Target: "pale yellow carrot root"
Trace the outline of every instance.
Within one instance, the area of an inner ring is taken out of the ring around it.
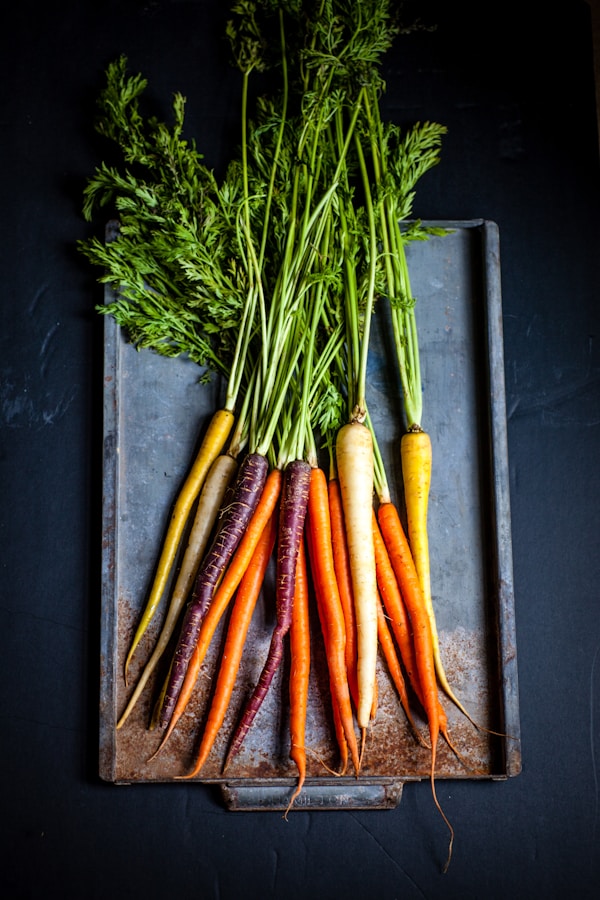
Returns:
[[[230,455],[222,454],[212,464],[202,488],[189,538],[164,622],[157,642],[145,666],[125,709],[117,722],[117,730],[124,725],[140,697],[147,683],[167,648],[186,600],[191,590],[197,571],[227,490],[237,469],[237,462]]]
[[[378,642],[377,623],[377,586],[371,514],[374,488],[373,451],[372,436],[367,426],[358,422],[352,422],[342,427],[338,434],[336,444],[336,461],[345,519],[357,625],[357,667],[358,697],[357,720],[359,728],[364,732],[369,726],[374,703],[376,683],[376,669]]]
[[[154,616],[167,584],[191,510],[213,462],[222,451],[233,426],[234,414],[225,408],[214,413],[191,469],[185,480],[175,503],[158,563],[154,580],[148,600],[125,660],[124,675],[126,683],[129,664],[140,641]]]

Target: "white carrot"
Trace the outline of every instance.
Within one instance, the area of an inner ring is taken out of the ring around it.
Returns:
[[[357,664],[358,698],[357,721],[364,734],[369,725],[376,683],[376,665],[378,641],[377,622],[377,587],[374,546],[372,528],[372,513],[374,482],[373,448],[371,432],[367,426],[357,420],[343,426],[338,433],[336,443],[336,458],[346,529],[356,616],[358,660]]]

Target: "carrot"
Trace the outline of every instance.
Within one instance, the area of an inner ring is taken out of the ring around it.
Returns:
[[[290,630],[290,649],[291,661],[289,686],[290,704],[290,757],[298,769],[298,780],[286,810],[286,816],[300,794],[306,778],[306,758],[305,737],[311,657],[308,580],[306,556],[304,541],[300,541],[296,571],[294,600]]]
[[[257,684],[245,707],[243,714],[232,738],[224,769],[239,751],[246,735],[257,715],[283,657],[283,643],[291,624],[298,550],[302,537],[308,501],[311,467],[305,460],[298,459],[291,462],[285,467],[281,499],[277,541],[276,568],[276,625],[272,635],[266,659]]]
[[[168,723],[184,679],[187,668],[200,632],[202,621],[218,582],[242,538],[249,521],[259,500],[267,477],[268,463],[266,457],[258,454],[248,454],[240,465],[234,487],[231,501],[223,512],[220,525],[211,545],[200,567],[192,596],[184,617],[174,655],[159,719],[161,727]]]
[[[424,743],[420,733],[415,724],[410,707],[406,685],[391,633],[387,623],[382,603],[378,597],[378,633],[379,641],[390,675],[399,695],[401,703],[408,720],[420,743]]]
[[[336,699],[335,692],[335,686],[330,676],[330,690],[334,728],[340,759],[339,764],[339,768],[337,774],[341,776],[345,775],[348,767],[349,754],[348,743],[346,737],[346,733],[339,705]],[[360,766],[360,757],[358,764]]]
[[[358,774],[360,766],[345,659],[345,625],[340,597],[335,573],[332,543],[327,480],[324,471],[318,467],[313,467],[311,474],[307,523],[309,539],[308,547],[317,603],[321,620],[327,661],[335,709],[337,710],[356,773]]]
[[[333,774],[344,775],[347,770],[349,758],[348,742],[347,741],[339,705],[337,699],[335,686],[333,678],[329,673],[329,689],[334,732],[339,754],[339,766],[337,772],[331,769],[323,763],[326,769]],[[317,609],[325,650],[325,655],[327,660],[328,647],[327,621],[325,617],[323,606],[317,602]]]
[[[179,694],[169,721],[167,731],[159,749],[164,745],[184,711],[192,694],[200,668],[204,660],[217,627],[229,603],[240,583],[248,566],[252,564],[253,556],[265,529],[274,512],[281,488],[281,470],[273,468],[267,477],[264,488],[248,526],[229,565],[216,589],[200,629],[199,637],[189,662]]]
[[[346,529],[356,617],[357,637],[358,725],[364,731],[369,725],[375,687],[377,652],[377,610],[376,606],[377,590],[375,560],[370,511],[373,503],[374,470],[372,436],[367,426],[356,420],[343,426],[338,433],[336,443],[336,458]]]
[[[451,688],[442,662],[435,616],[432,599],[427,523],[432,464],[432,449],[430,437],[426,432],[420,429],[414,429],[403,435],[401,441],[401,457],[407,518],[408,538],[419,578],[430,623],[435,664],[440,685],[447,695],[473,724],[478,727]]]
[[[409,545],[395,505],[391,501],[380,504],[378,511],[378,519],[381,530],[390,558],[412,624],[416,663],[421,691],[422,702],[427,716],[431,745],[431,756],[430,779],[434,802],[450,832],[450,841],[446,869],[450,862],[453,846],[454,832],[438,800],[435,785],[435,774],[437,747],[440,731],[440,706],[431,632],[429,618],[425,605],[418,575],[412,557]]]
[[[140,641],[153,618],[166,586],[177,551],[192,508],[212,463],[221,452],[230,433],[234,420],[234,414],[228,409],[220,409],[214,413],[192,466],[185,480],[174,505],[150,594],[125,660],[124,675],[127,684],[129,665]]]
[[[373,702],[370,715],[372,722],[376,718],[379,700],[379,685],[377,679],[375,682],[375,687],[374,691]]]
[[[194,520],[180,569],[158,640],[147,662],[125,709],[117,722],[117,730],[122,727],[131,713],[166,649],[173,634],[182,609],[191,589],[193,581],[227,489],[237,469],[237,462],[229,454],[221,454],[215,461],[211,467],[201,492]]]
[[[380,597],[383,607],[388,618],[399,649],[401,659],[411,684],[420,700],[420,687],[416,665],[410,623],[395,573],[390,560],[386,545],[383,539],[375,511],[373,510],[372,517],[377,579]]]
[[[337,477],[331,476],[328,483],[329,506],[335,571],[345,622],[346,638],[345,654],[349,688],[355,707],[358,702],[357,673],[356,668],[356,626],[349,559],[339,481]]]
[[[274,548],[277,526],[277,515],[274,511],[264,527],[253,553],[252,558],[241,579],[233,607],[228,627],[216,684],[202,737],[193,768],[190,772],[181,778],[190,779],[198,776],[207,760],[226,715],[243,652],[249,626],[263,584],[266,571]]]
[[[401,441],[401,459],[407,517],[408,537],[412,554],[425,601],[429,605],[431,598],[430,565],[427,527],[428,503],[431,479],[432,461],[432,448],[429,434],[422,430],[414,430],[403,435]]]
[[[412,640],[411,625],[407,615],[404,603],[385,543],[382,537],[376,515],[373,514],[373,524],[376,552],[378,582],[380,590],[380,601],[386,620],[386,628],[388,620],[400,652],[400,657],[409,678],[410,683],[420,704],[424,708],[423,695],[416,666],[414,648]],[[446,713],[438,697],[439,730],[450,747],[456,752],[449,735]],[[389,661],[380,635],[380,642],[389,667]],[[394,675],[390,668],[390,673],[395,683]],[[417,731],[420,742],[422,736]]]

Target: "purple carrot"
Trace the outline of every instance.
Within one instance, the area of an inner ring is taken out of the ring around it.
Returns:
[[[183,683],[189,662],[197,642],[202,622],[218,582],[240,541],[261,495],[268,471],[267,457],[257,454],[248,454],[241,463],[231,496],[224,508],[216,535],[198,571],[192,595],[183,620],[170,671],[159,718],[159,725],[164,728],[169,722]]]
[[[296,567],[299,546],[302,536],[308,501],[311,472],[311,466],[303,460],[294,460],[285,468],[280,511],[277,550],[276,589],[276,625],[273,632],[267,656],[258,682],[246,705],[241,719],[233,736],[224,769],[239,750],[248,731],[259,710],[282,659],[284,639],[290,628],[292,617]]]

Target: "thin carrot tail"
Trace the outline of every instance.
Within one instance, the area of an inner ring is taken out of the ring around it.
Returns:
[[[308,599],[308,574],[304,540],[300,540],[295,583],[295,589],[290,636],[291,657],[289,690],[290,696],[290,757],[295,764],[298,771],[298,780],[285,813],[285,818],[301,793],[306,777],[306,760],[305,737],[311,658],[309,610]]]
[[[378,517],[382,535],[389,553],[391,562],[397,577],[399,586],[405,598],[414,633],[415,651],[422,694],[422,701],[428,720],[431,744],[430,782],[435,805],[450,831],[450,839],[448,857],[444,868],[445,872],[449,866],[454,840],[454,831],[438,800],[435,785],[435,774],[437,755],[437,747],[440,731],[440,704],[433,652],[431,630],[420,583],[407,539],[394,503],[387,502],[379,506]]]
[[[340,710],[335,691],[330,678],[330,690],[334,728],[340,759],[339,774],[344,775],[347,770],[349,758],[349,752],[348,743]],[[358,771],[360,767],[360,756],[357,764],[355,761],[355,765]]]
[[[192,695],[205,654],[198,643],[192,655],[183,683],[182,688],[165,732],[159,745],[154,753],[149,757],[148,762],[154,761],[163,750],[185,711]],[[168,674],[154,711],[153,720],[157,719],[160,715],[160,710],[169,681]]]
[[[262,670],[257,684],[247,704],[241,721],[234,734],[223,768],[223,773],[227,769],[232,760],[239,752],[246,736],[254,721],[268,692],[269,688],[282,660],[284,647],[284,636],[283,629],[276,626],[271,639],[266,662]]]
[[[298,778],[296,784],[285,811],[284,818],[287,819],[289,813],[298,798],[302,792],[306,777],[306,752],[304,747],[292,747],[290,753],[290,757],[294,762],[298,770]]]
[[[386,621],[382,603],[379,598],[378,609],[378,623],[379,639],[390,675],[398,693],[402,707],[409,723],[421,746],[425,743],[414,721],[400,664],[389,628]]]

